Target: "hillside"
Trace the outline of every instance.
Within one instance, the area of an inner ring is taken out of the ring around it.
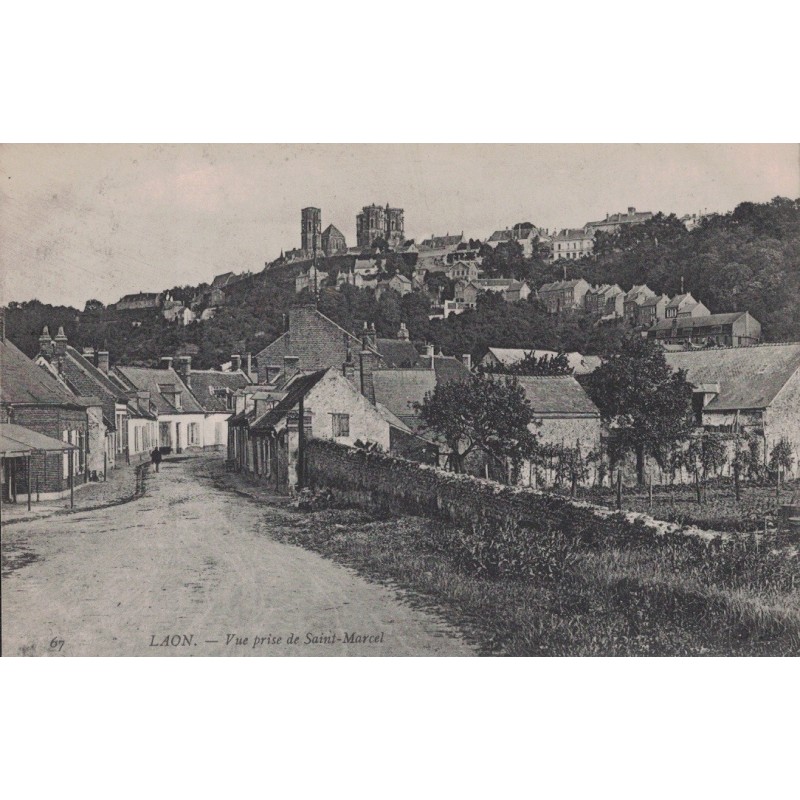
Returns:
[[[713,312],[748,310],[761,322],[766,341],[800,341],[800,200],[778,198],[766,204],[743,203],[729,214],[707,217],[698,228],[688,232],[675,216],[659,214],[647,222],[611,235],[597,234],[594,255],[567,264],[568,277],[583,277],[592,283],[617,283],[625,289],[646,282],[654,291],[675,295],[682,285]],[[294,303],[311,301],[309,294],[295,295],[294,280],[309,262],[277,263],[234,284],[213,319],[180,327],[165,320],[158,311],[119,311],[98,306],[87,311],[32,302],[8,305],[6,334],[31,357],[38,351],[38,336],[46,323],[54,334],[60,324],[75,346],[106,346],[113,362],[153,363],[164,353],[189,352],[198,368],[214,367],[227,360],[232,352],[257,352],[283,331],[283,316]],[[405,321],[414,340],[434,343],[448,354],[471,353],[477,360],[489,345],[511,347],[531,346],[596,354],[612,350],[624,332],[620,325],[595,326],[596,318],[583,314],[550,317],[536,300],[509,304],[494,296],[480,298],[477,309],[445,320],[428,320],[431,297],[418,291],[402,298],[388,291],[377,302],[372,291],[345,286],[339,291],[327,287],[320,292],[319,309],[347,329],[356,330],[366,321],[375,324],[380,336],[393,336]],[[524,259],[517,245],[501,246],[493,252],[486,249],[484,266],[490,275],[505,274],[529,280],[534,287],[562,276],[563,262],[552,264],[539,259]],[[333,276],[353,263],[352,256],[341,256],[319,265]],[[175,287],[173,297],[193,295],[193,287]]]

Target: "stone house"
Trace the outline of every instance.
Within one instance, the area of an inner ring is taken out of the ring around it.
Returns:
[[[204,412],[202,439],[204,449],[224,449],[228,442],[228,421],[235,411],[235,394],[253,383],[242,367],[240,355],[232,355],[232,368],[228,371],[210,370],[190,370],[189,376],[191,392]]]
[[[122,297],[116,304],[116,310],[141,310],[156,309],[160,307],[163,299],[163,294],[159,293],[150,293],[141,292],[134,294],[129,294]]]
[[[133,430],[132,448],[134,452],[146,452],[154,447],[169,448],[174,452],[180,453],[187,449],[200,449],[204,447],[205,421],[205,411],[190,390],[191,356],[183,356],[178,358],[178,370],[172,369],[172,357],[162,357],[160,369],[117,365],[114,371],[121,383],[135,393],[157,418],[157,436],[152,425]]]
[[[90,475],[100,476],[117,465],[117,461],[125,458],[122,430],[131,414],[128,404],[128,395],[108,377],[109,355],[107,351],[96,351],[92,348],[84,348],[83,354],[68,344],[65,336],[61,342],[51,340],[46,326],[39,340],[40,350],[35,362],[48,370],[79,399],[95,398],[97,405],[87,407],[88,421],[88,444],[87,467]],[[63,331],[59,329],[59,336],[63,336]]]
[[[669,302],[669,297],[664,294],[654,296],[645,300],[638,308],[635,313],[637,321],[637,325],[642,328],[650,328],[657,323],[665,318],[666,307]]]
[[[596,287],[592,286],[584,296],[585,309],[589,313],[607,316],[622,317],[624,312],[624,301],[625,293],[617,284],[611,285],[603,284]]]
[[[746,311],[711,315],[675,317],[658,321],[647,332],[647,336],[664,344],[686,346],[744,346],[758,344],[761,336],[761,324]]]
[[[40,499],[56,499],[69,494],[71,481],[75,489],[88,481],[87,463],[89,440],[89,422],[86,405],[48,371],[33,362],[5,337],[4,325],[0,324],[0,421],[19,426],[72,446],[64,451],[40,450],[32,453],[30,479],[27,470],[27,458],[19,466],[15,479],[20,491],[27,491],[29,484],[33,491],[37,486]]]
[[[280,491],[292,491],[298,484],[303,466],[303,442],[313,438],[329,439],[350,446],[360,443],[390,452],[392,440],[390,429],[394,427],[403,433],[410,434],[405,425],[385,409],[371,401],[361,392],[336,367],[305,374],[297,373],[283,386],[280,393],[257,392],[252,395],[252,408],[231,419],[231,427],[236,430],[233,457],[236,467],[264,480]]]
[[[794,475],[800,475],[800,343],[789,343],[706,349],[665,353],[667,361],[673,370],[685,369],[687,379],[694,387],[695,424],[713,432],[730,433],[743,429],[756,434],[763,440],[764,459],[781,438],[789,439],[795,458]]]
[[[313,293],[317,289],[321,288],[329,276],[328,273],[318,269],[313,265],[307,271],[301,272],[295,279],[295,292],[298,293],[306,289],[310,290]]]
[[[588,222],[584,228],[594,234],[597,230],[609,233],[613,233],[626,226],[642,224],[653,217],[653,212],[637,212],[636,207],[628,207],[627,213],[622,212],[611,214],[607,213],[604,220]]]
[[[549,313],[559,313],[563,311],[579,310],[584,308],[584,297],[591,287],[584,278],[560,281],[545,284],[538,290],[538,297],[544,304]]]
[[[625,295],[623,307],[623,314],[625,322],[632,326],[639,325],[639,308],[648,300],[656,297],[656,293],[645,284],[641,285],[634,285]]]
[[[710,312],[701,301],[697,301],[690,293],[678,294],[668,302],[665,309],[665,319],[671,319],[678,318],[708,316]]]
[[[534,411],[535,421],[529,429],[537,435],[540,445],[579,449],[584,458],[592,452],[599,453],[601,448],[602,425],[600,412],[573,376],[546,377],[517,376],[517,380]],[[521,469],[519,481],[522,485],[537,485],[536,471],[530,462],[526,462]],[[544,480],[552,479],[544,469]]]
[[[561,259],[576,260],[592,253],[594,244],[594,233],[582,228],[575,229],[563,229],[552,237],[552,246],[551,261],[555,262]]]
[[[450,264],[446,273],[449,279],[454,281],[461,280],[468,282],[477,279],[481,273],[477,263],[474,261],[466,261],[458,260]]]

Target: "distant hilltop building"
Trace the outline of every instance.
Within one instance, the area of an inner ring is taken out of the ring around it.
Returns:
[[[597,229],[609,233],[617,232],[622,226],[642,224],[653,217],[653,212],[637,212],[636,207],[628,207],[627,214],[623,213],[607,214],[604,220],[589,222],[584,227],[593,234]]]
[[[321,209],[313,207],[306,207],[301,210],[301,249],[309,253],[320,249],[321,241]]]
[[[361,213],[356,216],[357,238],[357,245],[361,248],[370,247],[377,238],[383,238],[392,248],[403,243],[404,239],[404,210],[400,208],[391,208],[387,202],[386,208],[376,205],[364,206]]]
[[[314,207],[301,208],[301,248],[294,250],[289,250],[282,256],[288,261],[312,259],[314,253],[328,257],[339,254],[347,253],[347,244],[344,236],[332,223],[322,232],[322,222],[321,209]]]
[[[323,232],[321,238],[323,252],[329,257],[334,255],[347,253],[347,246],[345,237],[335,226],[331,224]]]

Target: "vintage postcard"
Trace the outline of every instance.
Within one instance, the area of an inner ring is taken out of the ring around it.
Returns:
[[[0,458],[2,462],[2,654],[6,656],[797,656],[800,631],[800,173],[797,145],[381,145],[4,145],[0,147]]]

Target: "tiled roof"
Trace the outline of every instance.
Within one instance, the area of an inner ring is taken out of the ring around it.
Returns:
[[[696,317],[675,317],[668,319],[659,320],[649,331],[669,330],[675,327],[680,329],[691,328],[704,328],[704,327],[725,325],[733,323],[748,312],[740,311]]]
[[[160,414],[189,413],[203,413],[203,409],[181,379],[175,369],[163,369],[123,366],[118,365],[115,369],[133,388],[142,391],[149,391],[151,400],[155,405]],[[159,387],[172,383],[181,394],[181,410],[176,409],[163,395]]]
[[[57,452],[61,451],[76,450],[75,446],[16,424],[8,423],[1,423],[0,428],[0,455],[7,457],[13,457],[17,455],[27,454],[33,451]]]
[[[415,347],[410,341],[384,338],[378,338],[376,341],[376,348],[380,353],[383,358],[386,367],[410,367],[417,364],[419,356]]]
[[[593,239],[594,237],[592,233],[588,232],[581,228],[575,229],[563,229],[553,237],[553,241],[559,241],[585,239]]]
[[[4,404],[27,404],[66,405],[74,407],[84,407],[74,395],[54,377],[23,354],[10,340],[3,338],[0,341],[0,401]]]
[[[460,359],[452,356],[435,355],[433,359],[434,363],[434,370],[437,384],[465,380],[469,377],[470,372]],[[426,356],[421,356],[418,363],[422,367],[430,371],[430,357]]]
[[[384,406],[412,430],[418,430],[420,425],[418,416],[413,407],[413,403],[423,403],[426,394],[435,390],[438,375],[432,369],[404,369],[378,370],[373,373],[373,383],[376,401]]]
[[[213,389],[226,389],[233,392],[250,384],[250,380],[243,371],[225,372],[210,370],[191,370],[191,390],[198,402],[206,412],[225,412],[229,410],[226,398],[215,394]]]
[[[463,241],[463,235],[448,235],[442,236],[434,236],[421,242],[420,247],[431,250],[457,246],[459,244]]]
[[[653,216],[653,212],[635,212],[631,214],[624,212],[611,214],[604,220],[600,220],[587,223],[587,226],[599,226],[617,224],[621,224],[633,222],[643,222],[649,219]]]
[[[559,354],[555,351],[539,349],[499,348],[491,347],[487,350],[502,364],[509,366],[522,361],[529,352],[536,358],[540,358],[546,355],[552,358]],[[569,365],[577,375],[586,374],[594,371],[601,364],[601,359],[597,356],[586,356],[576,351],[566,353]]]
[[[159,293],[151,293],[139,292],[139,293],[124,295],[117,303],[140,301],[144,300],[155,301],[159,297]]]
[[[344,236],[332,223],[320,234],[323,236],[338,236],[344,238]]]
[[[659,302],[664,301],[665,303],[669,301],[669,297],[664,294],[660,295],[655,295],[652,297],[645,300],[641,305],[643,307],[656,306]]]
[[[211,288],[221,288],[227,285],[231,280],[234,276],[234,272],[229,272],[222,274],[215,277],[211,285]]]
[[[274,408],[265,414],[252,426],[252,430],[268,430],[284,418],[299,402],[327,373],[329,369],[322,369],[307,375],[298,375],[286,385],[287,395],[276,404]]]
[[[494,231],[487,241],[491,242],[495,242],[511,240],[513,237],[512,231],[508,229],[504,230],[500,230]]]
[[[539,291],[560,291],[565,289],[574,288],[582,283],[587,283],[583,278],[579,279],[575,279],[566,281],[560,281],[544,284]]]
[[[94,365],[73,347],[67,346],[64,364],[64,377],[70,387],[76,394],[84,396],[97,396],[100,400],[104,415],[111,425],[115,425],[115,407],[117,402],[127,402],[127,394],[111,381],[109,377]]]
[[[331,367],[340,367],[346,358],[345,340],[350,344],[352,358],[358,366],[358,356],[362,346],[361,340],[312,307],[292,310],[290,317],[296,329],[287,331],[257,354],[257,359],[260,371],[267,366],[282,366],[284,356],[295,356],[299,358],[299,368],[306,370],[316,370]]]
[[[600,417],[599,411],[575,378],[571,376],[550,377],[516,376],[518,383],[523,389],[527,398],[537,415],[542,414],[557,416],[588,415]]]
[[[720,393],[707,404],[706,410],[762,409],[768,407],[790,378],[800,370],[800,343],[772,344],[665,353],[666,361],[674,370],[685,369],[688,381],[696,385],[719,383]],[[698,319],[706,322],[711,318],[707,317]],[[737,315],[713,315],[729,317]]]

